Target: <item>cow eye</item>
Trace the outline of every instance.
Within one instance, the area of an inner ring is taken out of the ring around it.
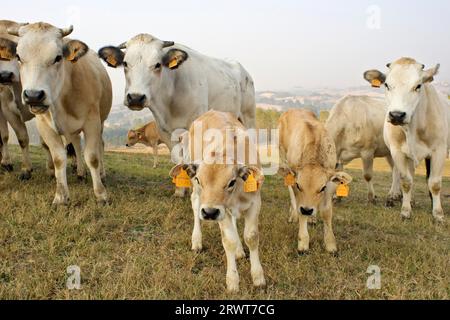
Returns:
[[[322,187],[322,188],[319,193],[321,193],[325,192],[327,187],[326,186]]]
[[[128,66],[127,62],[123,61],[123,65],[126,69]]]
[[[161,68],[161,64],[159,63],[157,63],[154,68],[154,70],[159,70]]]
[[[423,87],[422,86],[420,83],[415,89],[415,91],[418,91],[416,92],[421,91],[419,90]]]
[[[21,62],[20,56],[17,54],[16,57],[19,62]]]
[[[61,61],[62,59],[62,55],[59,55],[55,58],[54,63],[55,64]]]
[[[391,89],[389,85],[386,83],[385,82],[385,86],[388,91]]]
[[[198,185],[200,185],[200,182],[198,178],[196,177],[195,176],[195,180]]]
[[[227,188],[230,189],[234,188],[235,184],[236,184],[236,180],[234,179],[235,180],[231,180],[228,185]]]
[[[298,190],[298,191],[302,192],[302,189],[298,183],[296,183],[296,187]]]

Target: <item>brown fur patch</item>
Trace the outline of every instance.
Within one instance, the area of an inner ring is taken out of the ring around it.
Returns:
[[[61,159],[57,158],[53,159],[54,166],[56,169],[60,169],[62,166],[63,165],[63,161]]]
[[[94,157],[90,159],[90,164],[91,164],[93,168],[97,169],[99,165],[99,159],[98,161],[97,157]]]

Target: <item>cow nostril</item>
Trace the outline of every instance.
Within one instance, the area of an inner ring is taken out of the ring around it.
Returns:
[[[44,101],[46,96],[45,92],[42,90],[24,90],[24,92],[23,94],[26,102],[31,103],[40,103]]]

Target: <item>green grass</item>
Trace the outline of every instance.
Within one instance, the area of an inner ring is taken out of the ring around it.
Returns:
[[[322,238],[322,224],[310,227],[311,251],[308,255],[298,256],[296,251],[298,226],[288,224],[288,194],[280,177],[268,177],[263,187],[263,207],[261,213],[261,258],[268,284],[265,290],[252,288],[248,260],[238,261],[242,291],[237,295],[227,295],[225,288],[225,258],[217,225],[212,223],[203,225],[205,250],[200,255],[190,252],[192,217],[189,199],[177,199],[172,196],[172,185],[167,173],[171,166],[165,157],[158,169],[152,170],[152,156],[132,154],[106,154],[106,162],[108,171],[107,186],[112,202],[109,207],[97,207],[90,183],[79,183],[73,174],[69,174],[71,204],[68,208],[50,209],[55,187],[53,179],[45,175],[43,151],[33,147],[32,156],[35,167],[33,179],[26,183],[18,182],[18,173],[0,173],[0,298],[41,299],[322,299],[448,299],[450,295],[450,250],[449,197],[442,198],[447,221],[443,224],[434,223],[430,210],[430,204],[423,176],[416,178],[415,205],[412,221],[403,221],[400,217],[399,208],[385,209],[382,204],[390,183],[389,173],[376,173],[375,186],[380,198],[378,205],[367,205],[366,200],[366,188],[360,172],[351,170],[354,180],[350,198],[335,207],[334,229],[340,251],[336,258],[324,252]],[[80,291],[66,290],[66,267],[77,264],[81,269],[82,286]],[[379,265],[382,273],[382,290],[366,290],[368,265]],[[448,177],[444,181],[444,194],[450,194],[450,181]],[[16,168],[20,166],[17,148],[13,148]],[[242,221],[239,225],[242,235]]]

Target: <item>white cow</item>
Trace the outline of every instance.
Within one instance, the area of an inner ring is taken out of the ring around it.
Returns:
[[[384,129],[384,135],[385,141],[390,150],[396,166],[400,173],[403,198],[401,217],[410,218],[412,210],[411,206],[414,171],[420,161],[425,159],[427,163],[427,173],[429,190],[432,198],[434,218],[438,221],[443,221],[444,213],[441,203],[441,189],[444,166],[450,147],[450,108],[446,98],[442,95],[430,84],[439,70],[439,65],[425,71],[425,66],[410,58],[402,58],[388,65],[389,71],[385,74],[377,70],[368,70],[363,77],[375,87],[379,87],[384,84],[388,109]]]
[[[375,193],[372,180],[373,176],[373,166],[374,158],[384,157],[393,170],[393,182],[387,200],[387,205],[392,206],[395,200],[398,200],[401,196],[398,171],[394,168],[392,157],[389,150],[384,141],[383,134],[383,130],[386,113],[386,103],[384,99],[367,96],[347,96],[342,99],[331,109],[329,118],[326,123],[326,128],[333,139],[335,143],[338,162],[338,166],[340,167],[357,158],[361,158],[363,163],[363,168],[364,178],[368,186],[368,201],[372,204],[375,200]]]

